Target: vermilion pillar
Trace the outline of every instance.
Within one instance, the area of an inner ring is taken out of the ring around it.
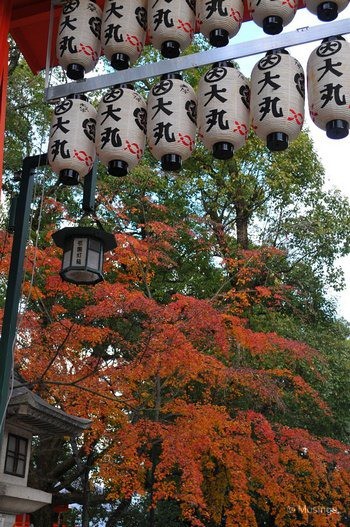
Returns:
[[[8,36],[12,11],[12,6],[13,0],[7,0],[0,3],[0,194],[2,187],[3,157],[4,151],[5,118],[6,114],[6,100],[8,76],[8,53],[9,49],[7,40]]]

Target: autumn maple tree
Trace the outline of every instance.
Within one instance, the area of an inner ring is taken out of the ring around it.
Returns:
[[[199,146],[179,176],[162,173],[149,155],[125,180],[112,180],[100,167],[96,215],[108,230],[115,233],[118,248],[105,256],[105,281],[92,288],[64,284],[59,276],[61,251],[52,244],[51,235],[64,222],[77,222],[82,192],[57,186],[55,176],[45,171],[46,178],[39,177],[33,208],[32,236],[27,251],[23,297],[16,351],[16,367],[32,389],[67,412],[92,419],[92,428],[77,440],[37,441],[31,482],[54,494],[54,503],[82,504],[82,526],[102,516],[106,526],[180,527],[349,526],[350,486],[350,448],[348,442],[349,367],[348,326],[337,318],[325,292],[329,284],[340,288],[336,258],[349,252],[350,208],[338,193],[322,191],[323,171],[305,131],[287,152],[273,155],[253,136],[228,164],[215,160]],[[5,229],[1,233],[1,288],[5,287],[12,239]],[[11,173],[13,152],[9,143],[6,189],[12,191]],[[37,515],[34,527],[45,525],[48,517]],[[10,137],[18,138],[14,126]]]

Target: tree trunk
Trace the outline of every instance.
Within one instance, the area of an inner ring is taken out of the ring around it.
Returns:
[[[244,249],[248,249],[249,244],[248,233],[248,228],[249,214],[241,203],[237,202],[235,205],[236,215],[236,222],[237,240],[237,244],[239,248]]]

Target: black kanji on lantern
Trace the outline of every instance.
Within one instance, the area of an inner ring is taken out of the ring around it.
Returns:
[[[343,75],[343,72],[340,71],[335,68],[341,66],[342,66],[342,62],[336,62],[333,63],[331,58],[326,58],[324,61],[324,66],[317,68],[317,71],[323,71],[322,75],[318,78],[318,82],[319,81],[329,72],[339,77]]]
[[[261,103],[259,103],[260,110],[259,111],[262,115],[261,114],[260,121],[261,121],[271,112],[274,117],[283,117],[283,112],[282,108],[277,109],[277,105],[278,101],[280,101],[279,97],[276,97],[272,98],[268,96],[269,97],[265,97]]]
[[[164,138],[166,142],[174,142],[176,141],[174,133],[170,131],[171,126],[172,128],[172,123],[168,122],[169,123],[159,122],[153,129],[153,130],[155,141],[155,145],[157,145],[162,138]]]
[[[61,58],[67,49],[70,53],[77,53],[77,48],[75,44],[74,43],[74,36],[66,36],[61,39],[59,43],[60,54]]]
[[[166,79],[162,80],[158,83],[152,88],[152,94],[155,96],[164,95],[166,94],[172,89],[173,85],[173,81],[169,79]]]
[[[345,95],[340,95],[340,89],[344,87],[340,84],[334,85],[331,83],[327,84],[326,84],[323,90],[320,90],[321,95],[322,93],[321,99],[323,102],[321,108],[324,108],[328,103],[334,99],[335,103],[338,105],[344,105],[346,104],[346,100]]]
[[[223,110],[212,109],[206,116],[206,123],[208,126],[205,132],[209,132],[214,126],[218,126],[221,130],[225,130],[229,129],[229,124],[227,119],[224,119],[224,117],[227,112]]]
[[[71,13],[78,8],[80,4],[80,0],[72,0],[64,4],[63,10],[63,14],[67,14]]]
[[[70,158],[70,153],[69,148],[66,148],[67,142],[67,140],[60,140],[58,139],[52,143],[51,148],[52,161],[55,161],[56,157],[59,155],[64,159]]]
[[[332,40],[330,41],[324,42],[317,48],[316,53],[319,57],[322,57],[331,56],[335,54],[339,51],[340,51],[342,47],[342,43],[340,41],[336,40]]]
[[[103,102],[107,103],[110,102],[115,102],[120,99],[124,92],[122,89],[117,88],[117,89],[107,92],[107,93],[103,98]]]
[[[155,32],[157,30],[159,26],[163,24],[166,28],[174,27],[174,21],[172,17],[170,17],[171,11],[170,9],[165,10],[163,9],[158,9],[153,16],[154,28]]]
[[[214,13],[218,13],[221,16],[227,16],[228,14],[227,8],[222,6],[225,0],[209,0],[205,2],[207,14],[206,17],[208,20]]]
[[[54,114],[57,115],[62,115],[69,111],[72,107],[73,103],[71,99],[65,99],[55,107]]]
[[[105,117],[101,123],[101,126],[106,121],[108,117],[110,117],[117,122],[121,119],[119,115],[117,115],[121,110],[121,108],[115,108],[114,109],[113,104],[110,104],[106,106],[106,111],[102,112],[101,115],[102,116],[106,115],[105,116]]]
[[[133,113],[133,114],[135,118],[135,122],[140,129],[146,134],[147,126],[147,113],[145,109],[143,108],[136,108]]]
[[[270,69],[278,65],[281,60],[281,55],[277,54],[269,54],[264,57],[258,62],[258,69],[261,70],[265,70]]]
[[[68,14],[61,23],[60,26],[59,36],[66,28],[67,28],[71,30],[74,30],[78,27],[73,23],[77,21],[77,18],[71,18]]]
[[[147,10],[143,7],[137,7],[135,11],[136,19],[140,26],[146,31],[147,29]]]
[[[227,74],[227,68],[217,67],[210,70],[205,74],[204,78],[206,82],[211,83],[217,82],[225,78]]]
[[[187,5],[191,8],[191,9],[195,14],[196,6],[195,0],[186,0]]]
[[[94,36],[95,36],[99,39],[100,39],[101,33],[101,21],[100,17],[91,17],[89,20],[89,25],[90,29]]]
[[[186,100],[185,108],[187,112],[187,114],[190,120],[195,124],[197,123],[197,106],[195,101],[193,100],[188,100],[187,102]]]
[[[118,147],[122,146],[122,142],[119,134],[120,130],[118,128],[114,128],[108,127],[102,132],[101,137],[101,149],[102,149],[107,145],[105,144],[111,143],[113,147]]]
[[[273,81],[273,79],[279,79],[280,75],[279,74],[273,75],[270,74],[272,73],[268,70],[264,72],[264,78],[258,81],[258,84],[263,84],[258,92],[258,94],[260,94],[266,86],[270,86],[272,89],[274,91],[280,88],[282,86],[276,82]]]
[[[305,77],[303,73],[297,73],[296,75],[295,73],[294,79],[295,85],[297,90],[303,99],[305,98]]]
[[[120,25],[109,24],[105,29],[105,45],[107,45],[112,38],[116,42],[123,42],[123,38],[122,34],[118,34],[122,26]]]
[[[119,11],[123,10],[124,6],[122,5],[117,6],[117,2],[111,2],[110,6],[106,11],[107,16],[105,21],[106,21],[113,15],[118,18],[122,18],[123,16],[123,14]]]
[[[65,121],[63,121],[63,118],[59,116],[57,120],[52,126],[52,130],[51,137],[53,137],[58,130],[62,131],[62,133],[67,134],[65,133],[69,132],[69,128],[68,128],[64,126],[70,123],[70,120],[68,119]]]
[[[168,106],[172,106],[173,102],[171,101],[164,102],[163,96],[156,99],[156,105],[152,106],[152,110],[156,110],[153,116],[152,115],[152,119],[154,119],[158,113],[162,111],[164,113],[169,116],[173,114],[173,111],[166,107]]]
[[[227,88],[223,88],[219,89],[217,84],[213,84],[211,85],[210,86],[210,91],[209,91],[203,94],[206,96],[208,96],[208,98],[204,106],[207,106],[210,102],[210,101],[215,98],[221,102],[226,102],[227,98],[219,94],[225,93],[227,92]]]
[[[95,135],[96,123],[95,119],[91,118],[89,118],[84,120],[82,124],[84,133],[89,140],[94,141],[95,139]]]
[[[242,85],[239,90],[239,92],[241,96],[241,100],[245,106],[249,111],[250,107],[250,93],[249,86],[247,85]]]

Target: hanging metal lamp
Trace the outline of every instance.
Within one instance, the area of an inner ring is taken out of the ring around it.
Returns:
[[[62,280],[79,285],[94,285],[103,280],[103,271],[104,253],[115,248],[116,246],[115,236],[95,227],[67,227],[54,233],[52,237],[56,245],[63,249],[63,254],[62,265],[60,273]]]

